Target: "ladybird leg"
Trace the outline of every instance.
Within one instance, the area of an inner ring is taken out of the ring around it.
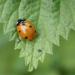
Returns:
[[[18,37],[17,42],[18,43],[21,41]]]
[[[19,35],[19,39],[21,42],[22,39]]]

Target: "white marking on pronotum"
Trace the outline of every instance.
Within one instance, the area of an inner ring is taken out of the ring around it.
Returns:
[[[25,32],[26,32],[26,26],[22,26],[22,31]]]

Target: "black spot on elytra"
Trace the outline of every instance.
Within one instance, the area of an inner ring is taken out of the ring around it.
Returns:
[[[26,39],[28,39],[27,35],[25,38]]]
[[[19,32],[21,32],[20,30]]]
[[[29,27],[32,28],[31,24]]]
[[[35,31],[36,33],[36,30]]]

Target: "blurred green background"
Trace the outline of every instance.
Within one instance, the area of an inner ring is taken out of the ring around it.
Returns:
[[[69,39],[67,40],[63,39],[65,38],[60,37],[60,45],[59,47],[54,45],[53,49],[53,53],[55,54],[51,55],[46,55],[44,63],[40,63],[39,61],[39,65],[37,69],[38,70],[35,70],[31,72],[27,72],[27,70],[25,66],[24,67],[24,62],[23,58],[19,58],[19,51],[21,50],[14,50],[14,40],[13,42],[9,42],[8,40],[8,36],[3,34],[3,26],[4,25],[0,24],[0,75],[75,75],[75,31],[73,31],[71,30],[69,34]]]

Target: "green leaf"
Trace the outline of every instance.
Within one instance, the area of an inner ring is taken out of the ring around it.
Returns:
[[[0,0],[0,16],[1,16],[4,5],[4,3],[7,1],[3,0]]]
[[[29,71],[33,71],[32,70],[37,68],[38,64],[38,60],[39,61],[43,62],[44,60],[44,56],[45,58],[46,53],[51,54],[52,54],[52,48],[53,44],[60,46],[59,45],[59,37],[61,36],[65,38],[66,39],[68,39],[68,35],[71,29],[75,30],[75,13],[74,15],[75,9],[75,0],[16,0],[18,1],[14,0],[7,0],[3,2],[2,1],[2,0],[0,1],[3,3],[0,3],[4,6],[0,7],[1,12],[0,10],[0,15],[2,15],[0,19],[0,22],[3,22],[4,24],[4,33],[8,33],[10,35],[10,39],[13,40],[15,39],[16,41],[15,45],[15,49],[21,49],[20,56],[21,57],[23,57],[25,61],[25,65],[28,66],[29,66]],[[18,35],[16,29],[16,23],[18,18],[23,18],[30,19],[33,23],[36,28],[38,35],[38,37],[32,41],[31,42],[26,40],[22,40],[18,42],[16,39],[20,38],[16,35]]]

